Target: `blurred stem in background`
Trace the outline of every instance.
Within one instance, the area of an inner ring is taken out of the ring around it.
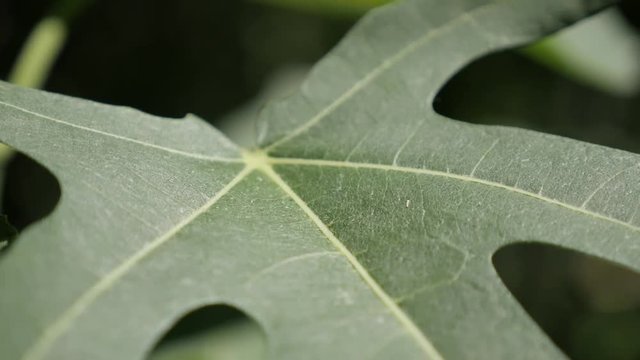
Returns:
[[[24,44],[18,56],[8,77],[8,81],[14,84],[26,87],[37,88],[43,87],[54,64],[66,41],[70,22],[94,0],[61,0],[54,3],[49,15],[36,24]],[[4,168],[13,153],[12,149],[0,142],[0,188],[3,188]]]
[[[55,3],[50,13],[36,25],[25,42],[20,53],[17,58],[8,78],[9,82],[25,87],[40,88],[44,85],[53,66],[65,43],[68,33],[69,23],[85,8],[94,0],[60,0]]]
[[[43,86],[50,71],[64,44],[68,32],[66,23],[63,19],[56,16],[49,16],[38,23],[31,33],[24,45],[9,76],[9,82],[22,86],[28,87],[39,88]]]

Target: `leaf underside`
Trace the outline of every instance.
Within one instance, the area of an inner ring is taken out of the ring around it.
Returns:
[[[464,124],[440,116],[431,109],[432,98],[445,81],[463,65],[483,54],[529,42],[602,8],[608,1],[457,1],[414,0],[383,7],[368,14],[332,52],[317,65],[296,95],[267,107],[260,118],[259,150],[241,150],[195,116],[180,120],[160,119],[131,110],[0,84],[0,140],[46,165],[59,178],[63,194],[54,214],[26,230],[0,263],[0,335],[2,359],[141,359],[180,315],[206,304],[223,303],[238,307],[257,320],[267,334],[270,357],[280,359],[434,359],[563,358],[559,352],[509,294],[490,263],[492,254],[507,243],[537,241],[575,249],[640,270],[640,158],[634,154],[525,130]]]

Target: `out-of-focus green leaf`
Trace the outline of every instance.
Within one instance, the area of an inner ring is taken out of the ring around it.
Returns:
[[[523,51],[532,58],[581,83],[609,92],[620,95],[630,95],[636,93],[640,87],[640,36],[627,24],[617,10],[612,9],[585,20],[576,25],[526,48]]]
[[[612,9],[597,15],[550,37],[522,49],[524,54],[558,72],[581,83],[618,95],[628,95],[636,93],[640,87],[640,37],[625,21],[617,10]],[[254,0],[273,5],[326,14],[354,16],[362,15],[365,11],[389,2],[389,0],[349,0],[345,1],[335,0],[308,1],[303,0]]]

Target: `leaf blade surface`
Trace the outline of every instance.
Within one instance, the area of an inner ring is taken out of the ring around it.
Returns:
[[[431,100],[442,83],[465,63],[482,54],[529,41],[602,7],[608,1],[454,1],[450,2],[408,1],[376,11],[361,23],[336,50],[318,65],[298,94],[265,110],[259,139],[265,150],[246,154],[195,117],[171,122],[133,111],[0,85],[0,139],[48,166],[61,182],[64,197],[53,215],[25,232],[0,266],[0,288],[16,296],[0,296],[1,323],[20,326],[0,326],[0,338],[7,339],[8,358],[114,358],[140,358],[169,325],[183,313],[208,303],[231,303],[255,317],[268,334],[271,356],[278,358],[485,358],[559,358],[563,357],[511,297],[491,266],[491,254],[513,241],[541,241],[577,249],[639,269],[638,193],[640,174],[638,155],[522,130],[462,124],[439,116],[431,109]]]

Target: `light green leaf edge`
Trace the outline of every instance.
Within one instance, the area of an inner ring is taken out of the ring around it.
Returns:
[[[640,53],[640,38],[625,21],[617,9],[611,9],[567,29],[521,49],[522,54],[558,73],[587,86],[619,96],[630,96],[636,93],[640,86],[640,67],[637,60]],[[388,0],[376,1],[348,1],[330,0],[313,2],[296,0],[259,0],[258,2],[281,7],[307,11],[318,14],[345,16],[359,16],[371,9],[389,2]]]

